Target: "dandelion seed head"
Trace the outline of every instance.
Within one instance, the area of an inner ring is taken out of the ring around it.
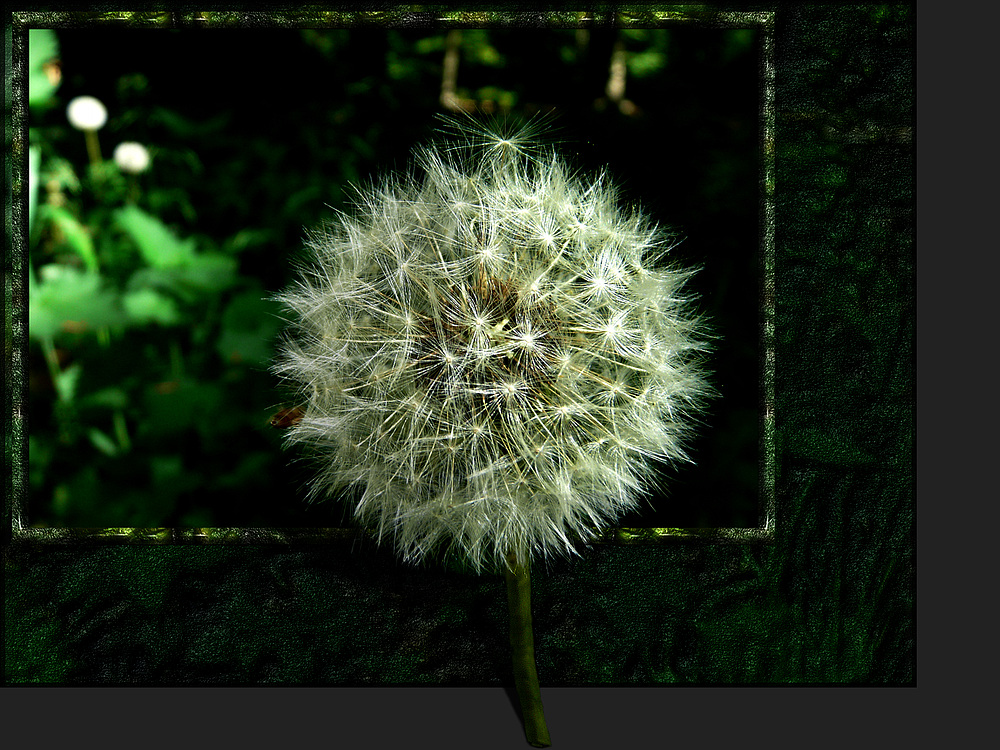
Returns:
[[[395,545],[405,560],[417,562],[443,551],[460,554],[475,568],[498,567],[510,551],[526,557],[568,554],[634,506],[654,475],[648,461],[686,461],[684,443],[710,390],[703,373],[706,334],[680,291],[691,271],[656,264],[669,247],[669,236],[636,210],[620,207],[606,175],[589,178],[574,173],[554,150],[541,144],[534,124],[520,129],[453,119],[447,139],[416,151],[417,170],[381,180],[371,191],[359,191],[356,210],[307,235],[313,258],[296,284],[279,296],[293,322],[274,368],[304,401],[302,419],[286,432],[287,442],[312,447],[320,464],[310,495],[318,499],[352,486],[360,490],[354,516]]]
[[[136,142],[127,141],[119,144],[113,152],[113,159],[121,171],[133,174],[140,174],[149,168],[151,161],[151,156],[145,146]]]
[[[100,100],[92,96],[79,96],[71,100],[67,107],[67,118],[74,129],[98,131],[106,124],[108,118],[107,109]]]

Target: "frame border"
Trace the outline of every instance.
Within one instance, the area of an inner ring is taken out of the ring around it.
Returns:
[[[759,116],[759,236],[760,404],[759,427],[759,527],[743,528],[609,528],[591,543],[644,546],[697,540],[723,544],[772,543],[776,542],[777,504],[775,313],[775,11],[671,10],[584,12],[411,11],[406,6],[388,11],[286,11],[296,27],[329,28],[367,27],[404,28],[437,24],[444,28],[464,28],[537,26],[541,18],[549,28],[650,28],[681,24],[723,29],[754,28],[759,34],[760,111]],[[265,12],[62,12],[26,11],[11,13],[11,62],[7,74],[12,116],[11,181],[11,224],[21,230],[11,234],[10,322],[12,342],[11,365],[5,386],[11,402],[6,404],[10,422],[5,460],[10,467],[5,485],[5,510],[12,523],[4,532],[5,542],[63,545],[81,541],[104,544],[273,544],[351,542],[372,534],[366,530],[342,528],[87,528],[65,527],[31,528],[25,526],[27,491],[27,416],[22,407],[26,399],[27,304],[25,279],[27,250],[25,213],[27,144],[26,73],[28,28],[127,25],[137,28],[260,28],[263,23],[279,29],[290,25]]]

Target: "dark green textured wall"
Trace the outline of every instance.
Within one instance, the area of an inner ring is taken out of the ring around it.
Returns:
[[[906,685],[914,684],[913,407],[914,269],[913,246],[913,15],[908,6],[800,6],[777,12],[776,179],[778,534],[774,545],[719,545],[685,540],[648,546],[596,545],[580,559],[536,567],[533,580],[538,669],[542,686],[591,685],[830,683]],[[502,579],[403,567],[388,552],[349,542],[326,546],[13,544],[5,548],[5,679],[8,684],[179,684],[502,685],[510,679]]]

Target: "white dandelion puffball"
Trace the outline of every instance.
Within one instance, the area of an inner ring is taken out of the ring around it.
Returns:
[[[151,160],[150,154],[146,147],[137,142],[122,142],[114,149],[113,159],[122,172],[137,174],[144,172],[149,167]]]
[[[287,433],[288,442],[313,446],[321,466],[311,490],[314,498],[351,486],[360,489],[354,517],[394,541],[404,559],[416,563],[436,551],[461,553],[476,570],[499,565],[509,552],[523,557],[574,552],[574,539],[588,540],[634,504],[656,474],[648,459],[685,460],[682,443],[709,389],[699,366],[706,347],[698,320],[688,312],[682,286],[692,272],[655,264],[671,247],[668,236],[635,210],[622,210],[604,174],[588,181],[573,174],[555,151],[536,145],[532,126],[508,133],[501,127],[452,122],[452,139],[417,151],[418,174],[389,177],[360,195],[355,212],[308,236],[313,259],[295,286],[277,297],[291,314],[292,324],[274,371],[297,386],[303,417]]]
[[[80,96],[71,100],[67,108],[67,117],[71,125],[78,130],[100,130],[107,121],[107,110],[101,101],[91,96]]]

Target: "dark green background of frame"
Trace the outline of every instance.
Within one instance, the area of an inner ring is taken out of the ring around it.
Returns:
[[[776,544],[727,545],[684,540],[652,545],[596,545],[580,559],[535,567],[533,600],[539,677],[543,686],[594,685],[828,683],[910,685],[914,683],[913,411],[914,407],[913,99],[914,29],[910,6],[802,6],[779,10],[776,25],[777,326],[778,524]],[[506,685],[510,669],[501,579],[403,567],[392,555],[364,544],[296,547],[79,544],[57,546],[15,542],[5,548],[6,683],[127,684]]]

